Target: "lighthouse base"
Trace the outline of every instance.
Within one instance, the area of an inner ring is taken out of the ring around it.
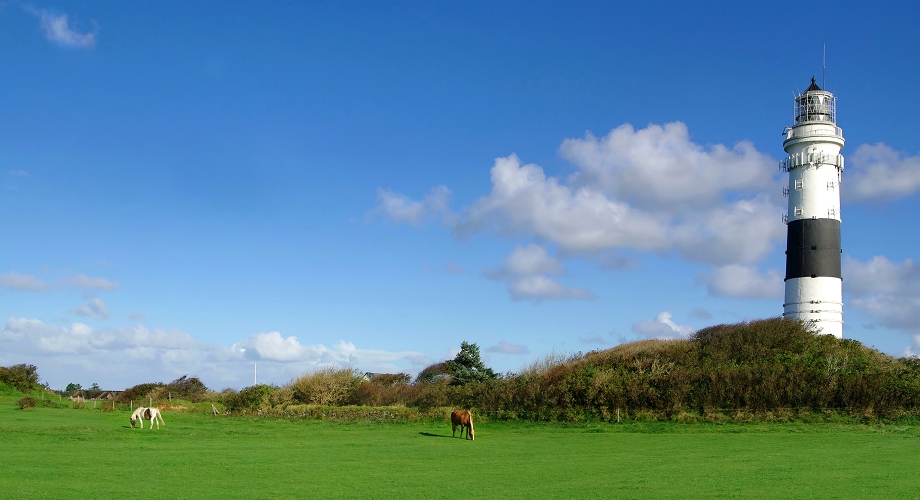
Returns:
[[[819,334],[829,334],[839,338],[843,338],[842,283],[840,278],[832,277],[804,277],[787,279],[785,283],[785,290],[784,317],[813,323]]]

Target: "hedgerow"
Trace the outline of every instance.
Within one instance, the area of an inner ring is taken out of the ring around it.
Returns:
[[[891,357],[855,341],[817,334],[806,324],[781,317],[705,328],[682,340],[646,340],[582,354],[551,353],[519,371],[499,376],[480,363],[477,345],[465,343],[462,359],[430,365],[411,384],[408,374],[384,375],[365,380],[357,370],[349,368],[327,368],[301,375],[284,386],[257,385],[237,391],[229,389],[219,394],[209,391],[199,379],[184,376],[168,384],[156,383],[135,385],[118,396],[122,401],[170,395],[190,401],[206,399],[221,403],[228,411],[277,415],[306,415],[329,414],[324,408],[349,406],[353,415],[368,413],[367,408],[404,408],[424,414],[448,407],[470,409],[487,418],[540,421],[621,420],[661,420],[718,422],[760,420],[774,421],[844,418],[870,419],[920,417],[920,359]],[[13,380],[20,385],[37,384],[38,376],[32,364],[3,368],[3,381]]]

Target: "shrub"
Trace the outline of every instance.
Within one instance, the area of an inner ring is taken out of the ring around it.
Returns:
[[[411,375],[404,373],[400,373],[396,374],[377,374],[369,380],[370,383],[375,385],[389,387],[394,386],[405,385],[409,383],[411,379]]]
[[[325,368],[300,376],[287,385],[292,391],[294,400],[301,403],[329,406],[344,404],[351,399],[355,391],[362,381],[361,374],[356,369],[348,368]]]
[[[421,371],[417,376],[415,382],[417,384],[447,383],[453,378],[446,362],[441,362],[430,365]]]
[[[187,375],[183,375],[165,386],[164,389],[168,395],[175,399],[182,399],[193,402],[199,402],[207,395],[208,389],[202,381],[197,377],[193,377],[189,378]]]
[[[147,399],[148,397],[152,397],[152,392],[156,389],[164,386],[163,382],[158,382],[154,383],[144,383],[133,386],[118,394],[116,397],[117,401],[123,402]]]
[[[683,340],[650,340],[621,345],[611,349],[567,356],[553,353],[505,379],[470,381],[458,386],[456,366],[449,362],[429,366],[418,376],[407,401],[422,408],[446,406],[478,408],[500,418],[571,421],[585,419],[615,420],[617,412],[639,420],[661,420],[692,421],[698,418],[713,421],[789,420],[807,418],[827,419],[826,411],[847,413],[863,419],[862,412],[871,411],[871,418],[893,418],[897,415],[916,414],[920,408],[920,359],[895,359],[854,341],[816,334],[810,326],[790,319],[775,318],[706,328]]]
[[[17,401],[17,404],[20,409],[28,409],[36,407],[38,403],[35,398],[29,396],[25,396]]]
[[[39,378],[36,365],[28,364],[20,364],[7,367],[0,367],[0,381],[7,384],[21,392],[27,392],[38,386]]]
[[[238,392],[226,391],[222,393],[221,403],[230,411],[237,411],[251,409],[270,408],[270,397],[273,391],[273,387],[266,385],[256,385],[245,388]]]

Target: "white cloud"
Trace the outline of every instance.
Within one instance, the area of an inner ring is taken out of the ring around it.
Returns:
[[[910,157],[896,151],[881,142],[873,145],[861,145],[849,159],[852,166],[844,171],[844,187],[840,192],[846,201],[861,202],[886,202],[912,195],[920,190],[920,155]]]
[[[121,389],[138,383],[168,380],[184,374],[199,374],[212,382],[230,381],[239,384],[240,363],[245,360],[225,347],[210,346],[199,344],[189,335],[176,329],[148,329],[142,326],[96,330],[85,324],[76,322],[68,326],[57,326],[45,323],[40,320],[10,317],[0,329],[0,364],[29,362],[36,365],[43,380],[49,381],[53,387],[62,388],[69,382],[79,382],[85,385],[92,381],[99,381],[108,389]]]
[[[530,353],[529,349],[524,345],[520,344],[512,344],[501,339],[497,345],[486,348],[484,352],[492,352],[496,353],[520,355]]]
[[[448,205],[452,195],[450,191],[446,186],[441,185],[433,187],[422,201],[413,201],[404,195],[383,189],[377,189],[378,205],[372,213],[380,214],[395,222],[405,222],[416,226],[429,219],[440,216],[447,218],[450,213]]]
[[[752,199],[733,202],[712,208],[708,211],[693,212],[676,221],[673,227],[673,244],[685,257],[693,261],[717,265],[723,265],[744,263],[748,264],[758,262],[772,251],[776,242],[784,239],[786,235],[786,227],[781,222],[781,212],[765,195],[758,195]]]
[[[754,193],[765,191],[773,185],[774,161],[768,156],[757,151],[749,141],[740,142],[730,149],[720,144],[707,148],[691,142],[687,126],[679,121],[660,125],[653,124],[637,131],[629,124],[622,124],[600,140],[589,133],[584,139],[566,139],[560,147],[561,154],[578,167],[577,182],[598,187],[612,197],[653,212],[720,205],[725,191]]]
[[[455,215],[446,218],[460,237],[487,231],[508,238],[531,238],[557,246],[558,256],[587,258],[606,268],[635,267],[636,260],[624,252],[676,253],[691,261],[717,266],[752,266],[768,256],[785,236],[785,226],[780,222],[785,203],[778,196],[782,184],[772,159],[756,150],[750,142],[741,142],[730,148],[722,145],[702,146],[691,142],[686,125],[676,122],[636,130],[626,123],[599,139],[589,134],[585,138],[564,140],[559,152],[572,163],[576,171],[565,180],[546,175],[539,165],[522,163],[516,155],[496,158],[490,172],[492,190]],[[560,273],[561,263],[536,253],[541,247],[517,249],[501,269],[487,272],[491,277],[505,279],[515,299],[563,298],[589,298],[589,291],[566,288],[548,276]],[[393,206],[394,220],[420,221],[429,202],[414,202],[403,196],[384,191]],[[711,290],[723,294],[749,294],[753,291],[731,290],[724,285]],[[540,271],[527,271],[513,266],[551,266]]]
[[[229,347],[203,344],[179,329],[150,329],[141,325],[129,327],[96,329],[79,322],[66,326],[57,326],[35,319],[10,317],[0,328],[0,366],[27,362],[37,365],[43,380],[51,382],[53,387],[60,388],[71,382],[88,383],[98,381],[108,389],[120,389],[143,382],[168,381],[185,374],[200,376],[205,383],[215,389],[223,388],[220,384],[242,387],[253,383],[253,361],[258,361],[258,382],[283,384],[300,374],[328,365],[351,366],[363,370],[383,373],[414,372],[432,362],[431,358],[423,353],[411,351],[389,351],[359,348],[353,342],[341,341],[328,348],[322,345],[309,346],[301,344],[296,337],[284,337],[278,332],[256,334]],[[296,355],[284,353],[285,347]]]
[[[849,257],[845,258],[843,263],[844,291],[849,294],[851,304],[874,318],[877,323],[885,327],[899,330],[915,336],[920,334],[920,266],[911,259],[906,259],[900,264],[892,262],[883,256],[876,256],[864,263]]]
[[[544,274],[561,274],[564,270],[562,264],[554,258],[548,255],[547,251],[540,245],[532,244],[525,247],[517,246],[505,260],[502,267],[498,269],[486,271],[486,275],[493,279],[506,281],[511,295],[514,300],[530,300],[534,301],[549,300],[563,300],[567,299],[582,300],[593,299],[594,295],[588,289],[574,288],[568,288]]]
[[[82,323],[76,322],[69,327],[61,327],[47,324],[39,320],[10,317],[0,332],[0,339],[3,343],[4,350],[17,353],[30,354],[72,354],[111,351],[120,351],[141,348],[164,349],[187,349],[195,347],[196,343],[189,335],[178,330],[150,330],[142,326],[127,328],[96,330]]]
[[[87,303],[74,310],[74,314],[84,317],[89,317],[102,320],[107,319],[110,315],[105,303],[102,299],[95,297],[90,297]]]
[[[118,283],[98,277],[90,277],[84,274],[80,273],[60,281],[65,286],[83,289],[108,290],[113,290],[118,287]]]
[[[510,255],[505,259],[503,267],[498,270],[489,273],[496,276],[509,275],[515,276],[543,274],[560,274],[563,270],[562,264],[554,258],[549,256],[545,248],[536,244],[531,244],[525,247],[516,246]]]
[[[396,352],[380,350],[357,348],[354,343],[342,340],[329,348],[322,344],[310,345],[303,344],[294,336],[285,337],[276,331],[253,335],[231,346],[230,350],[243,355],[247,359],[292,364],[306,370],[322,366],[349,366],[358,367],[364,371],[385,372],[396,372],[405,370],[400,366],[407,363],[413,366],[429,364],[430,358],[422,353],[411,351],[400,351]]]
[[[691,326],[683,325],[678,325],[673,322],[671,313],[664,311],[659,314],[655,319],[642,321],[633,324],[632,331],[646,338],[653,339],[671,339],[684,338],[690,335],[694,330]]]
[[[0,287],[23,291],[45,291],[50,289],[49,285],[42,280],[31,275],[23,274],[13,271],[0,276]]]
[[[41,26],[46,38],[50,41],[67,48],[75,48],[88,49],[92,48],[95,44],[96,31],[89,33],[80,33],[69,25],[68,20],[68,16],[65,14],[56,15],[46,10],[40,10]]]
[[[634,210],[626,203],[610,199],[593,187],[572,188],[562,184],[555,178],[547,178],[540,167],[532,164],[522,165],[516,155],[497,159],[491,170],[492,192],[476,201],[463,215],[454,229],[457,234],[464,235],[489,229],[504,236],[533,236],[557,243],[563,251],[589,253],[604,249],[629,247],[650,250],[664,250],[668,247],[666,219]]]
[[[509,290],[514,300],[529,300],[538,301],[546,299],[554,299],[558,300],[562,299],[589,300],[595,298],[591,291],[583,288],[569,288],[551,279],[544,276],[529,276],[516,279],[509,284]]]
[[[739,298],[766,299],[782,299],[784,292],[784,276],[778,270],[770,269],[765,274],[759,272],[753,267],[737,265],[728,265],[714,269],[711,273],[703,274],[699,279],[706,284],[709,295],[714,296],[723,296]]]
[[[245,354],[247,358],[275,361],[301,361],[310,358],[318,359],[329,350],[322,346],[305,346],[300,343],[296,336],[282,337],[278,331],[264,333],[259,333],[233,345],[231,349]]]
[[[0,276],[0,287],[24,291],[46,291],[51,289],[52,285],[45,281],[32,275],[24,274],[14,271],[8,273]],[[53,284],[55,288],[62,286],[81,289],[102,290],[113,290],[118,287],[118,283],[97,277],[90,277],[81,273],[64,279],[55,281]]]
[[[717,265],[754,263],[766,256],[786,234],[780,219],[783,209],[782,203],[764,192],[781,191],[771,160],[747,143],[741,143],[731,150],[719,144],[707,150],[689,141],[684,124],[672,123],[634,131],[630,125],[619,126],[601,141],[593,137],[566,140],[560,150],[579,170],[565,182],[546,176],[538,165],[523,165],[515,155],[496,159],[491,172],[492,190],[461,214],[454,229],[459,236],[489,230],[503,236],[532,236],[557,244],[563,254],[578,254],[601,261],[600,256],[619,249],[660,252],[675,250],[689,260]],[[755,193],[746,199],[738,196]]]
[[[12,169],[8,171],[8,175],[16,177],[30,177],[30,176],[25,170],[17,169]]]

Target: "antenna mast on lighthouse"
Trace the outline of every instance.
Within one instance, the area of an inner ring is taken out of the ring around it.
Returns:
[[[802,320],[815,326],[818,333],[829,334],[842,339],[843,318],[841,262],[840,213],[840,183],[845,160],[840,153],[845,143],[841,128],[836,126],[836,99],[833,94],[818,87],[813,76],[809,88],[794,98],[793,126],[785,132],[784,149],[788,155],[780,164],[780,170],[789,173],[789,185],[783,191],[788,198],[788,213],[783,217],[787,225],[787,238],[784,317]]]

